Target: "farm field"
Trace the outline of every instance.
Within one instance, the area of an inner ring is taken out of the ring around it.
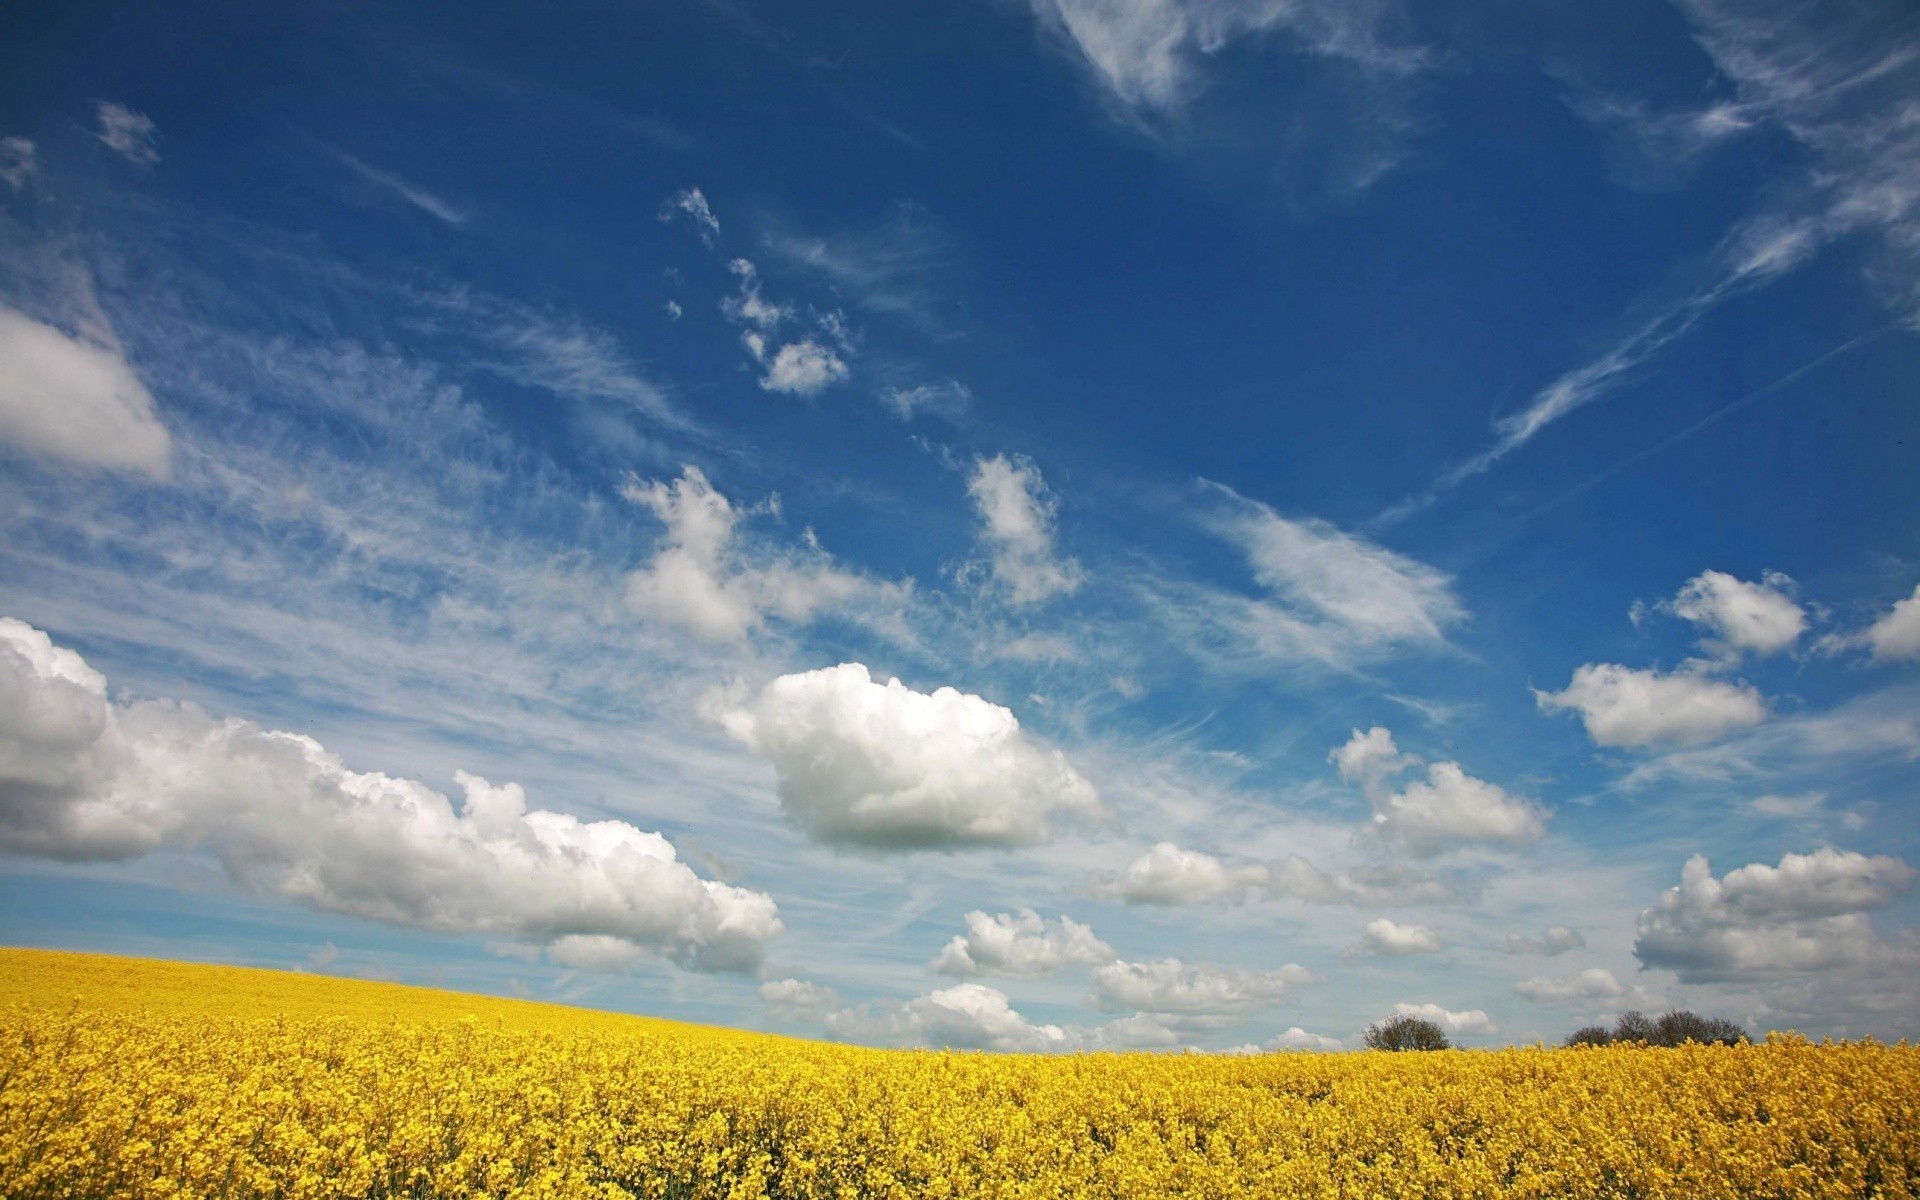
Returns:
[[[1778,1035],[1759,1046],[1223,1056],[1108,1054],[1056,1057],[863,1049],[561,1007],[326,977],[41,951],[0,949],[0,1191],[10,1197],[159,1196],[950,1197],[1910,1197],[1920,1190],[1920,1049],[1871,1043],[1818,1045]]]

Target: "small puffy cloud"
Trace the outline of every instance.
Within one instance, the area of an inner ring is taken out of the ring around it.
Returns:
[[[774,1019],[787,1022],[807,1020],[820,1020],[841,1007],[841,997],[832,988],[795,978],[765,981],[758,989],[758,996]]]
[[[313,739],[233,719],[215,720],[192,705],[158,701],[112,702],[101,675],[22,621],[0,620],[0,851],[70,860],[125,860],[168,846],[209,850],[239,886],[327,912],[447,933],[479,933],[544,945],[557,960],[604,969],[645,952],[698,969],[751,969],[781,925],[770,896],[697,877],[663,837],[620,821],[585,822],[565,813],[528,809],[523,789],[458,772],[462,805],[416,780],[351,771]]]
[[[834,350],[809,338],[781,345],[766,364],[766,373],[759,381],[759,386],[764,390],[811,397],[829,386],[845,379],[849,373],[849,367]]]
[[[1875,662],[1908,661],[1920,659],[1920,586],[1916,586],[1913,595],[1896,603],[1891,610],[1866,630],[1864,637]]]
[[[810,542],[804,554],[751,554],[736,535],[743,513],[712,485],[698,468],[690,465],[672,482],[629,480],[622,490],[624,497],[652,511],[667,527],[665,540],[650,562],[627,576],[625,598],[629,608],[643,617],[679,626],[710,642],[738,641],[763,628],[770,617],[801,625],[823,612],[846,607],[892,590],[836,568],[827,554]]]
[[[1462,1034],[1492,1034],[1498,1030],[1483,1010],[1450,1011],[1435,1003],[1417,1004],[1402,1002],[1395,1005],[1395,1015],[1428,1020],[1451,1032]]]
[[[718,706],[714,715],[728,734],[774,765],[782,808],[811,837],[826,844],[883,851],[1018,846],[1047,841],[1053,814],[1095,819],[1104,814],[1095,788],[1072,767],[1065,755],[1026,736],[1013,713],[978,696],[943,687],[930,694],[913,691],[894,678],[878,684],[862,664],[850,663],[776,678],[749,702]]]
[[[843,1010],[827,1015],[827,1027],[835,1033],[862,1038],[876,1037],[895,1042],[1015,1052],[1059,1051],[1076,1048],[1076,1040],[1060,1025],[1031,1023],[1012,1007],[1007,996],[995,988],[975,983],[963,983],[920,996],[875,1017],[863,1010]]]
[[[1441,947],[1438,935],[1433,929],[1420,925],[1403,925],[1386,918],[1380,918],[1367,923],[1363,937],[1352,948],[1351,953],[1389,957],[1438,952]]]
[[[712,247],[720,234],[721,227],[700,187],[689,187],[669,199],[661,211],[661,220],[667,221],[681,215],[690,220],[703,243]]]
[[[1616,663],[1586,664],[1576,669],[1568,686],[1559,692],[1533,692],[1542,712],[1574,711],[1579,714],[1593,742],[1604,747],[1635,747],[1664,742],[1695,745],[1767,720],[1766,700],[1750,685],[1719,680],[1694,672],[1665,673],[1652,669],[1632,669]]]
[[[989,553],[992,577],[1014,605],[1029,605],[1078,590],[1085,576],[1076,559],[1057,557],[1054,544],[1057,505],[1035,464],[1023,457],[999,455],[976,460],[967,488],[981,522],[980,539]]]
[[[1265,1043],[1265,1049],[1270,1051],[1289,1050],[1301,1050],[1331,1052],[1340,1051],[1346,1047],[1341,1039],[1309,1032],[1298,1026],[1293,1026]]]
[[[1088,887],[1092,894],[1128,903],[1173,906],[1242,899],[1269,882],[1269,870],[1261,865],[1229,866],[1216,857],[1161,841],[1118,872],[1096,877]]]
[[[1857,967],[1912,953],[1909,947],[1890,945],[1877,938],[1865,914],[1888,906],[1910,889],[1920,873],[1892,855],[1871,856],[1824,847],[1809,855],[1787,853],[1777,866],[1750,863],[1716,880],[1705,857],[1695,854],[1683,867],[1681,883],[1639,916],[1634,952],[1645,966],[1675,970],[1682,983],[1761,979]]]
[[[1517,984],[1515,990],[1521,995],[1538,1003],[1560,1006],[1585,1007],[1594,1001],[1615,999],[1628,993],[1629,989],[1618,981],[1609,970],[1592,968],[1561,977],[1538,976],[1527,979]]]
[[[1792,647],[1809,625],[1804,610],[1790,596],[1793,580],[1777,572],[1766,572],[1759,583],[1745,582],[1725,572],[1710,569],[1689,581],[1672,600],[1661,603],[1661,610],[1696,624],[1712,634],[1709,648],[1734,658],[1744,651],[1768,656]]]
[[[102,143],[137,165],[148,166],[158,163],[160,156],[154,145],[154,122],[148,117],[116,103],[103,101],[98,104],[97,111],[99,130],[96,135]]]
[[[882,393],[881,398],[885,405],[904,421],[922,414],[937,416],[949,421],[955,421],[963,416],[972,403],[972,394],[964,384],[952,379],[948,379],[935,383],[923,384],[908,388],[892,388]]]
[[[1509,935],[1504,942],[1504,952],[1515,955],[1555,956],[1586,947],[1585,938],[1581,933],[1567,926],[1554,926],[1548,928],[1540,938],[1527,935]]]
[[[28,138],[17,136],[0,137],[0,181],[4,181],[13,191],[20,191],[39,173],[37,145]]]
[[[1298,987],[1318,981],[1318,975],[1294,963],[1270,971],[1249,971],[1186,963],[1173,957],[1154,961],[1117,960],[1099,967],[1093,972],[1093,1002],[1100,1007],[1182,1017],[1233,1016],[1287,999]]]
[[[1328,755],[1345,778],[1361,782],[1373,809],[1371,832],[1417,858],[1431,857],[1457,847],[1475,844],[1523,845],[1539,839],[1545,833],[1544,814],[1536,804],[1511,795],[1497,785],[1469,775],[1454,761],[1429,764],[1426,779],[1412,781],[1395,793],[1387,779],[1417,764],[1419,759],[1399,753],[1387,729],[1377,726],[1365,732],[1355,729],[1348,742]]]
[[[1063,915],[1056,921],[1046,921],[1030,908],[1016,914],[1002,913],[991,915],[977,909],[965,914],[966,933],[952,938],[930,965],[938,973],[961,976],[982,975],[1036,976],[1049,974],[1071,963],[1098,964],[1114,960],[1117,954],[1088,927]]]
[[[0,439],[35,457],[83,468],[126,471],[164,480],[170,472],[171,438],[156,415],[155,399],[129,366],[118,347],[93,340],[73,338],[12,308],[0,306]]]
[[[763,331],[770,330],[793,315],[788,307],[770,302],[763,298],[757,269],[751,261],[744,258],[734,258],[727,266],[740,282],[739,295],[725,298],[720,302],[723,313],[732,320]],[[756,358],[763,356],[764,350],[755,350]]]

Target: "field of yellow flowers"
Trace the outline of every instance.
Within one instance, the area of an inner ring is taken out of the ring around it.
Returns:
[[[338,1196],[773,1197],[1912,1197],[1920,1187],[1920,1048],[1874,1044],[1817,1045],[1778,1036],[1759,1046],[1221,1056],[1136,1054],[1048,1057],[867,1050],[528,1003],[331,978],[39,951],[0,950],[0,1193],[9,1197]]]

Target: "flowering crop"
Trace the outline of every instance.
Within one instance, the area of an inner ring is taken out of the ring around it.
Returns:
[[[327,978],[33,951],[0,951],[0,1192],[10,1197],[160,1196],[949,1197],[1914,1197],[1920,1181],[1920,1048],[1866,1043],[1816,1045],[1786,1036],[1756,1046],[1222,1056],[1109,1054],[1055,1057],[870,1050],[511,1001]]]

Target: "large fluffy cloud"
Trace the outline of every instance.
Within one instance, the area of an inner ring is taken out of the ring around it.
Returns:
[[[1270,871],[1262,865],[1230,866],[1212,855],[1183,848],[1168,842],[1161,842],[1117,872],[1096,878],[1089,889],[1093,894],[1124,901],[1129,904],[1181,905],[1242,898],[1269,883]]]
[[[1767,720],[1766,701],[1753,686],[1711,678],[1689,670],[1670,674],[1651,669],[1634,669],[1613,663],[1586,664],[1576,669],[1568,686],[1558,692],[1534,692],[1538,707],[1545,712],[1577,711],[1595,744],[1612,747],[1642,746],[1662,742],[1697,744]]]
[[[170,473],[171,437],[156,415],[154,398],[129,366],[118,347],[104,340],[71,337],[14,309],[0,305],[0,439],[36,457],[84,468],[127,471],[163,479]]]
[[[1866,630],[1863,636],[1876,662],[1920,659],[1920,585],[1911,596],[1895,603],[1891,609]]]
[[[565,813],[528,809],[522,788],[458,773],[464,799],[457,810],[448,797],[415,780],[352,771],[310,737],[210,717],[189,703],[111,701],[103,678],[77,655],[23,622],[0,617],[0,851],[75,860],[131,858],[168,845],[206,848],[240,886],[325,911],[448,933],[483,932],[547,943],[556,961],[601,968],[647,953],[663,954],[691,968],[750,968],[781,925],[769,896],[697,877],[664,838],[620,821],[585,822]]]
[[[1646,966],[1673,969],[1683,982],[1770,978],[1862,966],[1900,956],[1913,957],[1913,947],[1883,942],[1875,934],[1865,914],[1888,906],[1911,887],[1920,873],[1893,856],[1871,856],[1824,847],[1811,854],[1786,854],[1777,866],[1755,862],[1716,880],[1705,857],[1696,855],[1683,866],[1682,880],[1639,916],[1634,952]]]
[[[1048,974],[1072,963],[1097,964],[1114,960],[1117,954],[1088,927],[1063,915],[1057,921],[1047,921],[1031,908],[1015,914],[972,911],[965,915],[966,934],[954,936],[930,965],[938,973],[962,976],[992,974],[1015,976],[1036,976]]]
[[[1053,813],[1092,818],[1103,813],[1095,788],[1072,767],[1063,753],[1029,739],[1010,710],[946,686],[926,695],[893,680],[878,684],[862,664],[850,663],[776,678],[748,702],[718,705],[714,715],[728,733],[774,764],[782,808],[810,836],[827,844],[881,850],[1025,845],[1047,840]]]
[[[1457,847],[1476,844],[1522,845],[1537,840],[1545,831],[1543,812],[1534,803],[1511,795],[1497,785],[1466,774],[1456,762],[1430,763],[1425,780],[1414,780],[1395,793],[1387,779],[1419,762],[1399,752],[1386,728],[1375,727],[1367,731],[1354,730],[1349,741],[1329,754],[1344,778],[1361,782],[1374,811],[1370,827],[1378,837],[1416,857],[1430,857]]]
[[[1712,648],[1731,655],[1749,651],[1765,655],[1791,648],[1808,626],[1805,612],[1788,594],[1794,582],[1785,575],[1768,571],[1759,583],[1747,582],[1722,571],[1708,570],[1686,583],[1675,597],[1659,606],[1665,611],[1699,625],[1713,636]]]
[[[1560,977],[1538,976],[1521,981],[1515,989],[1520,995],[1542,1004],[1579,1007],[1589,1006],[1596,1001],[1616,999],[1627,994],[1630,989],[1620,983],[1609,970],[1601,968],[1591,968]]]
[[[1023,458],[1000,455],[977,460],[967,486],[981,524],[980,540],[989,553],[992,578],[1012,603],[1025,606],[1077,590],[1084,575],[1076,559],[1058,557],[1054,544],[1057,505],[1035,464]]]
[[[736,528],[744,515],[695,467],[686,465],[680,478],[670,482],[629,480],[622,494],[652,512],[668,527],[664,540],[652,559],[627,577],[626,602],[633,611],[654,620],[677,625],[709,641],[737,641],[764,627],[770,617],[801,624],[822,613],[866,599],[885,599],[896,590],[838,569],[807,533],[805,553],[752,555],[740,542]]]
[[[1249,971],[1186,963],[1173,957],[1154,961],[1113,961],[1093,971],[1093,1001],[1102,1007],[1178,1017],[1209,1017],[1238,1015],[1288,998],[1296,988],[1319,980],[1313,972],[1291,963],[1269,971]]]

